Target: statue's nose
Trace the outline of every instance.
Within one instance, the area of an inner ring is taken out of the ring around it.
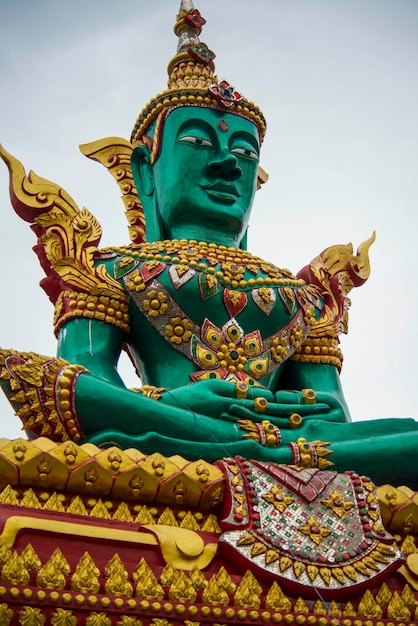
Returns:
[[[242,169],[238,166],[238,162],[236,157],[232,154],[226,154],[220,155],[213,159],[208,163],[208,170],[212,175],[219,176],[228,180],[236,180],[241,177],[242,173]]]

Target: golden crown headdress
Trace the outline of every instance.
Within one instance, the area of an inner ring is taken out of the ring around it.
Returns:
[[[177,52],[168,65],[168,88],[149,102],[139,114],[132,132],[131,139],[132,144],[141,142],[144,136],[159,114],[166,112],[177,106],[199,106],[226,110],[246,118],[257,125],[262,142],[266,129],[266,124],[264,116],[258,107],[244,97],[226,80],[219,80],[215,74],[214,53],[207,45],[198,39],[205,21],[198,9],[194,8],[192,0],[182,0],[179,13],[173,30],[179,38]]]
[[[181,0],[180,10],[173,30],[179,38],[177,52],[168,65],[168,88],[149,102],[140,113],[133,129],[130,142],[118,137],[110,137],[80,146],[82,153],[105,166],[119,185],[126,211],[131,241],[135,244],[140,244],[146,240],[146,225],[142,206],[136,190],[131,169],[131,158],[134,147],[143,144],[149,146],[152,163],[157,157],[160,149],[163,121],[170,111],[179,106],[199,106],[230,111],[251,121],[258,127],[261,142],[266,132],[265,118],[258,107],[244,97],[226,80],[219,81],[215,74],[214,53],[199,38],[205,20],[194,6],[192,0]],[[258,187],[268,179],[267,173],[259,166],[258,177]]]

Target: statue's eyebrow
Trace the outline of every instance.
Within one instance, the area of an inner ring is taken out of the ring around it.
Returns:
[[[253,135],[243,130],[236,130],[231,136],[229,140],[229,144],[238,139],[242,139],[252,145],[259,155],[260,150],[260,145],[258,139]]]
[[[211,125],[204,120],[197,118],[185,120],[178,129],[177,133],[176,138],[185,131],[189,130],[201,130],[207,133],[213,137],[215,133]]]

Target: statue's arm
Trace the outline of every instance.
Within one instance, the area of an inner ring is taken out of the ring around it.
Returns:
[[[116,369],[118,359],[127,335],[113,325],[94,320],[76,319],[66,323],[59,333],[58,357],[86,369],[79,372],[76,379],[72,381],[75,417],[82,432],[82,438],[94,436],[101,432],[120,432],[140,437],[150,433],[158,433],[168,438],[187,440],[232,442],[242,437],[238,426],[232,423],[214,422],[213,417],[217,416],[230,405],[236,393],[234,384],[224,381],[212,381],[210,385],[196,383],[150,397],[126,388]]]
[[[287,394],[282,390],[294,390],[299,392],[299,399],[301,403],[305,403],[304,397],[307,394],[301,390],[313,390],[314,394],[315,402],[309,405],[312,409],[315,405],[322,404],[325,409],[311,417],[313,417],[333,422],[346,422],[351,421],[350,413],[342,389],[339,372],[335,365],[323,363],[314,363],[289,360],[286,364],[282,376],[279,381],[278,389],[275,396],[277,402],[283,402]]]

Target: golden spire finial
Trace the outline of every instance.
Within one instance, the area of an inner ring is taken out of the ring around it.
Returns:
[[[265,120],[260,110],[256,105],[245,98],[226,80],[219,81],[215,73],[214,52],[198,38],[206,21],[194,6],[192,0],[181,0],[180,9],[173,29],[179,39],[176,53],[169,63],[168,68],[168,80],[167,89],[149,102],[139,115],[131,135],[131,142],[135,144],[142,143],[145,135],[149,134],[149,130],[159,115],[165,115],[174,108],[181,106],[199,106],[227,110],[246,118],[255,123],[259,130],[260,140],[264,138],[266,127]]]

